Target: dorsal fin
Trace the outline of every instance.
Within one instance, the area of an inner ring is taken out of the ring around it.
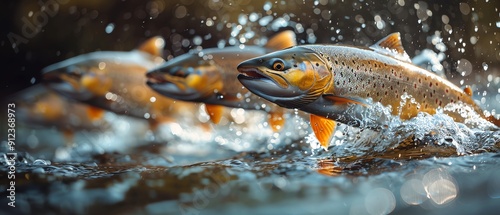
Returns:
[[[270,38],[265,46],[266,47],[272,49],[279,50],[291,47],[297,45],[296,40],[296,36],[294,32],[290,30],[286,30],[279,33]]]
[[[142,43],[137,49],[138,50],[149,54],[155,56],[162,57],[162,53],[165,43],[164,39],[160,36],[156,36],[156,37],[151,38]]]
[[[393,33],[382,39],[370,47],[370,48],[376,52],[395,58],[399,60],[411,63],[411,60],[408,55],[403,48],[399,32],[395,32],[397,33]]]

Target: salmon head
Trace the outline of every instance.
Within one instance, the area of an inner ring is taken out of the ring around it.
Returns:
[[[105,65],[105,62],[97,58],[91,54],[86,54],[75,57],[47,67],[42,70],[44,81],[47,86],[68,97],[81,101],[89,100],[96,95],[104,95],[110,87],[111,81],[103,75],[98,64]]]
[[[316,100],[326,91],[330,88],[332,77],[331,69],[328,63],[321,55],[310,49],[303,47],[297,46],[291,48],[275,52],[245,61],[239,64],[237,68],[240,73],[238,76],[239,81],[250,91],[263,98],[286,108],[299,108]]]
[[[150,71],[147,74],[148,79],[147,84],[153,89],[161,94],[174,99],[196,102],[204,102],[210,99],[209,97],[217,94],[217,92],[221,92],[223,85],[220,69],[212,60],[207,60],[195,53],[189,53],[175,58],[165,63],[161,66]]]

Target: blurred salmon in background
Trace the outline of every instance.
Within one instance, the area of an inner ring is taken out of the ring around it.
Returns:
[[[70,100],[40,85],[35,85],[14,95],[15,101],[19,122],[31,127],[54,127],[66,133],[69,133],[80,130],[103,130],[110,125],[102,118],[104,111],[94,107],[85,104]]]
[[[34,155],[40,155],[46,158],[52,157],[57,149],[66,147],[71,148],[85,141],[76,136],[85,132],[95,134],[110,131],[111,125],[107,119],[103,118],[104,110],[69,99],[56,93],[42,85],[35,85],[11,96],[9,103],[15,105],[11,107],[16,118],[16,124],[15,128],[17,133],[16,140],[27,144],[19,144],[16,149],[22,149]]]
[[[222,48],[211,48],[199,50],[194,50],[191,52],[177,57],[148,72],[148,84],[151,88],[165,96],[175,99],[194,102],[201,102],[205,104],[206,110],[212,122],[217,123],[221,120],[224,111],[223,107],[238,108],[250,110],[260,110],[269,113],[267,120],[270,126],[275,132],[280,130],[284,126],[285,120],[284,113],[288,111],[251,93],[237,81],[238,72],[235,68],[241,61],[256,57],[272,51],[283,49],[296,45],[295,32],[288,30],[276,34],[268,40],[264,47],[256,46],[234,46]]]
[[[188,121],[196,119],[194,114],[197,110],[197,104],[179,102],[163,97],[149,88],[146,84],[145,72],[165,61],[160,57],[165,41],[160,37],[155,37],[146,41],[137,49],[127,52],[101,51],[80,55],[46,67],[43,71],[44,81],[48,87],[65,96],[115,113],[131,116],[148,120],[153,130],[161,123],[177,121],[181,118]]]

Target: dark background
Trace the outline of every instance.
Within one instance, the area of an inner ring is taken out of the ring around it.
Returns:
[[[166,0],[138,1],[117,0],[111,1],[88,0],[20,0],[1,3],[1,37],[0,41],[2,64],[0,88],[2,98],[40,81],[40,70],[47,65],[81,54],[101,50],[128,51],[149,37],[160,35],[166,38],[165,56],[169,59],[197,46],[192,44],[195,37],[204,38],[201,47],[215,47],[220,40],[228,40],[231,36],[231,23],[238,23],[239,14],[249,14],[254,12],[262,17],[268,15],[262,6],[268,1],[233,0],[207,1],[181,0],[177,1]],[[272,9],[271,15],[277,18],[287,14],[290,20],[285,28],[293,29],[299,22],[305,30],[301,32],[297,31],[300,43],[308,43],[308,33],[314,33],[316,43],[343,43],[359,45],[368,45],[392,32],[402,32],[404,46],[411,57],[424,48],[438,50],[429,40],[430,36],[439,31],[447,48],[444,66],[449,77],[457,77],[457,60],[464,58],[472,63],[473,73],[483,76],[483,63],[489,64],[486,73],[495,73],[500,61],[499,48],[500,34],[496,22],[500,21],[497,9],[498,1],[430,1],[392,0],[382,4],[377,1],[308,1],[297,0],[293,1],[271,1]],[[275,30],[270,26],[260,26],[256,21],[243,26],[241,33],[255,30],[255,38],[271,36]],[[14,49],[11,40],[13,33],[27,39]],[[54,12],[42,11],[39,2],[48,5],[57,5],[58,9]],[[386,24],[382,29],[377,29],[374,18],[377,14]],[[39,32],[26,35],[27,22],[38,28]],[[114,30],[108,34],[105,30],[109,23],[114,23]],[[215,16],[214,26],[207,26],[205,22]],[[480,39],[474,46],[469,39],[473,36]],[[181,44],[182,39],[187,39],[190,43],[186,47]],[[48,17],[45,21],[41,18],[43,12]],[[465,53],[459,52],[459,48],[465,48]],[[449,21],[445,22],[443,15],[447,16]],[[474,82],[468,76],[465,81]],[[38,13],[39,21],[34,19]],[[251,40],[245,44],[252,44]]]

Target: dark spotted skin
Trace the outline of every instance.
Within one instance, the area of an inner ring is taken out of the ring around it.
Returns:
[[[367,49],[363,49],[345,46],[329,46],[312,45],[303,47],[315,51],[328,65],[326,67],[330,70],[333,75],[331,87],[324,92],[326,94],[331,94],[349,98],[355,98],[361,100],[365,100],[370,98],[375,102],[379,102],[385,106],[392,106],[392,115],[398,115],[403,119],[411,118],[415,116],[420,112],[426,112],[430,114],[436,113],[436,109],[451,103],[462,102],[472,107],[477,113],[481,114],[482,112],[474,102],[472,98],[461,89],[454,85],[450,82],[428,71],[406,62],[401,61],[388,56],[382,55]],[[463,122],[464,120],[460,114],[453,112],[445,112],[449,115],[453,117],[455,121]],[[401,101],[404,94],[406,99]]]

